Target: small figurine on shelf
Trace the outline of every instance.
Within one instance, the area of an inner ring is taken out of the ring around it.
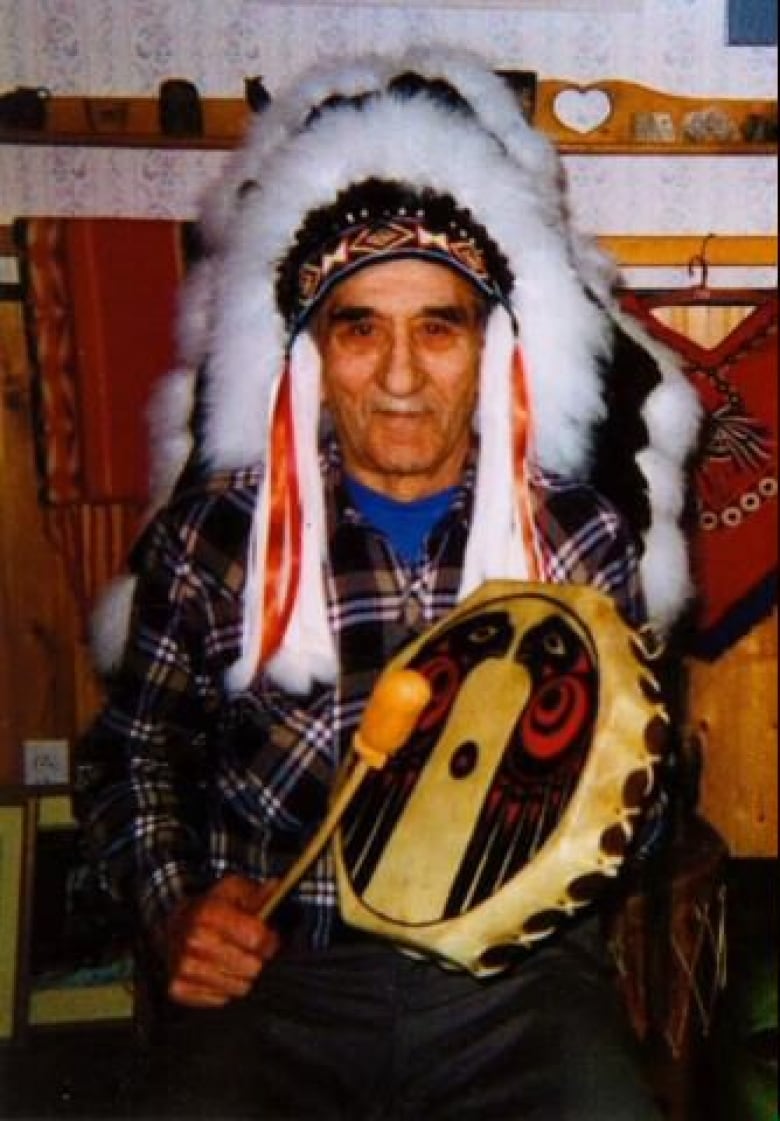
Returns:
[[[692,143],[732,143],[739,140],[739,128],[729,113],[715,106],[709,106],[700,110],[691,112],[685,115],[682,122],[684,139]]]
[[[197,88],[194,83],[187,79],[173,78],[161,82],[159,92],[159,122],[162,133],[169,136],[200,136],[203,132],[203,119],[201,102]]]
[[[745,141],[751,143],[773,143],[778,141],[778,125],[777,108],[765,114],[757,113],[750,113],[742,124],[741,131]]]
[[[270,103],[271,99],[270,95],[263,82],[262,77],[258,76],[246,77],[244,81],[245,97],[247,103],[252,112],[257,113],[261,112]]]
[[[18,87],[0,97],[0,128],[28,131],[39,131],[45,129],[47,113],[47,103],[51,95],[50,90],[44,87]]]

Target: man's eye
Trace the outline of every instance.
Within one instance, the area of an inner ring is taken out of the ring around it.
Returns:
[[[366,339],[372,337],[376,332],[376,325],[370,320],[362,320],[347,321],[340,324],[337,329],[337,334],[344,339]]]
[[[422,328],[425,335],[433,337],[449,336],[453,333],[454,329],[453,325],[447,321],[443,320],[428,320],[423,323]]]
[[[463,327],[446,319],[430,319],[422,322],[419,327],[417,336],[422,344],[437,348],[453,346],[463,335]]]

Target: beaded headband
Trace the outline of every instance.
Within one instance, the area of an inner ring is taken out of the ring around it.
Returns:
[[[389,260],[408,258],[422,259],[450,267],[473,283],[478,290],[491,301],[500,300],[503,294],[489,271],[485,254],[473,234],[453,221],[448,230],[436,231],[428,228],[422,218],[400,215],[394,218],[382,219],[355,226],[343,233],[339,239],[324,246],[303,264],[298,271],[298,310],[294,330],[298,331],[334,286],[363,267]]]
[[[510,296],[514,279],[506,260],[485,229],[447,194],[413,190],[396,183],[375,179],[355,183],[341,193],[334,204],[310,215],[299,231],[294,246],[278,270],[276,296],[293,338],[305,325],[316,308],[339,281],[368,265],[399,258],[418,258],[446,265],[465,277],[490,303],[501,302],[511,311]]]

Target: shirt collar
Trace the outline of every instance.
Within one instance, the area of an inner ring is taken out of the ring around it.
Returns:
[[[364,525],[364,519],[351,501],[344,480],[343,456],[337,438],[332,434],[324,438],[321,446],[320,459],[324,482],[325,500],[330,540],[338,526],[344,523],[356,525]],[[477,444],[473,441],[465,464],[461,481],[450,511],[443,524],[449,526],[456,520],[470,521],[474,498],[476,475]]]

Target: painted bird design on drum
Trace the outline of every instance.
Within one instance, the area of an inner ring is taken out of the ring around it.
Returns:
[[[555,603],[540,595],[524,602],[522,614],[506,609],[482,609],[435,634],[419,648],[408,665],[426,677],[433,694],[408,743],[383,771],[374,774],[344,824],[344,862],[354,886],[369,907],[412,925],[463,914],[500,889],[537,852],[558,823],[575,788],[587,756],[597,712],[598,676],[594,648],[580,622]]]
[[[573,794],[586,760],[596,719],[598,687],[597,670],[587,645],[570,621],[556,614],[527,630],[520,639],[513,657],[528,670],[530,681],[528,696],[506,743],[445,909],[447,916],[463,913],[494,893],[534,857],[557,824]]]

